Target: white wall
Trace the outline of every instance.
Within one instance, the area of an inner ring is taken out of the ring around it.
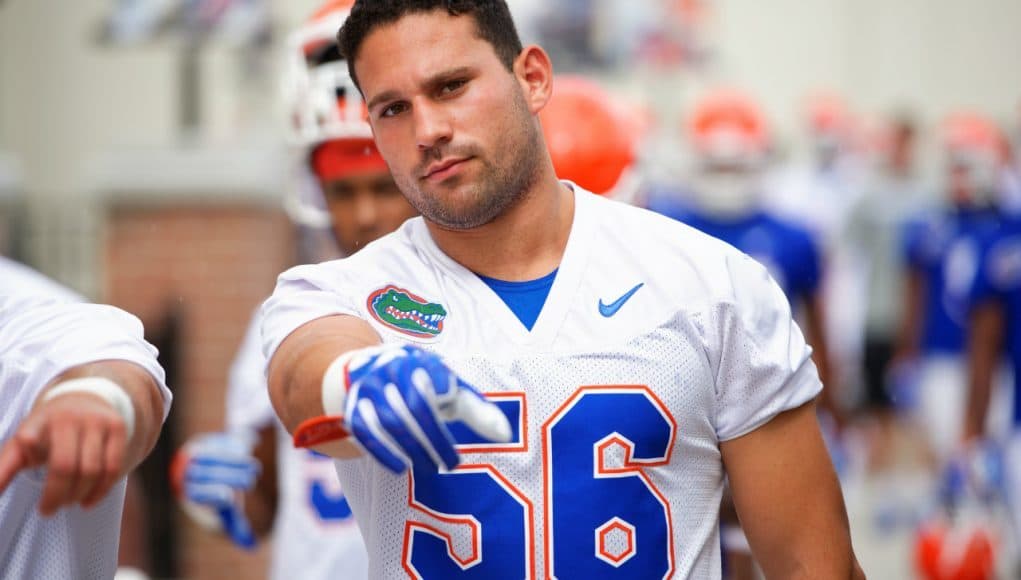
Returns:
[[[1015,108],[1021,99],[1021,66],[1016,59],[1021,53],[1021,3],[1016,0],[979,0],[968,2],[941,0],[772,0],[763,3],[748,0],[717,0],[718,18],[716,32],[718,59],[714,76],[745,86],[759,95],[782,127],[795,127],[799,105],[805,94],[821,88],[838,90],[856,106],[877,113],[908,105],[916,110],[930,122],[958,107],[976,107],[1004,121],[1013,120]]]
[[[798,107],[804,94],[822,87],[840,90],[857,106],[881,112],[904,104],[917,107],[930,122],[955,106],[977,106],[1005,120],[1011,119],[1021,95],[1021,3],[1016,0],[768,0],[714,0],[718,10],[714,31],[718,55],[709,78],[743,86],[759,95],[773,118],[788,132],[797,127]],[[94,41],[96,26],[114,0],[5,0],[0,3],[0,147],[22,158],[26,190],[36,195],[75,195],[87,187],[89,160],[112,148],[135,146],[173,146],[183,141],[178,129],[178,48],[171,42],[131,49],[102,47]],[[272,127],[272,81],[253,84],[240,74],[235,51],[220,47],[203,57],[205,126],[201,137],[225,145],[239,141],[238,130],[252,124]],[[318,4],[318,0],[272,0],[279,30],[286,30],[303,19]],[[686,86],[695,88],[706,80],[690,79]]]
[[[176,90],[173,85],[173,58],[168,51],[146,48],[130,51],[97,48],[92,38],[105,3],[101,0],[12,0],[0,6],[0,132],[0,148],[7,149],[22,157],[27,191],[66,194],[75,192],[81,185],[81,165],[90,152],[112,145],[131,143],[157,143],[169,138],[174,121],[171,114],[176,104]]]
[[[180,45],[172,40],[131,48],[101,46],[96,40],[97,28],[114,0],[5,0],[0,3],[0,150],[8,150],[23,160],[25,190],[35,195],[75,195],[84,189],[92,157],[111,148],[143,146],[174,146],[182,141],[178,118]],[[239,125],[239,118],[270,117],[269,103],[274,96],[275,87],[260,86],[255,92],[241,80],[236,50],[215,47],[201,60],[205,90],[201,102],[208,122],[204,132],[221,141],[231,140],[227,134]],[[274,9],[283,30],[297,23],[318,3],[314,0],[276,0]]]

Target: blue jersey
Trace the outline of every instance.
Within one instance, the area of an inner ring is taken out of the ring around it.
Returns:
[[[808,231],[792,223],[761,212],[730,220],[708,216],[681,206],[658,201],[650,204],[650,209],[677,220],[735,247],[765,266],[790,300],[803,300],[812,296],[819,290],[821,267],[817,243]]]
[[[994,211],[952,210],[915,219],[905,228],[905,255],[908,266],[921,273],[925,283],[924,304],[920,349],[923,354],[941,354],[960,355],[964,348],[968,297],[974,283],[982,250],[998,232],[1001,222],[1000,216]]]
[[[1015,392],[1013,416],[1015,425],[1021,425],[1021,373],[1021,220],[1012,220],[1003,226],[998,235],[982,249],[979,268],[969,296],[971,305],[975,306],[992,301],[999,301],[1004,308],[1005,322],[1005,350],[1014,369],[1014,388]]]

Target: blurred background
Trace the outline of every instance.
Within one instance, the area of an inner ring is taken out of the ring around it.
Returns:
[[[98,301],[115,304],[138,315],[160,351],[177,399],[158,449],[139,472],[128,512],[143,521],[123,544],[140,567],[161,578],[265,577],[266,548],[250,555],[193,525],[176,509],[166,475],[173,452],[193,433],[222,429],[227,372],[254,309],[272,290],[276,274],[296,262],[303,237],[281,207],[287,191],[294,188],[293,154],[285,141],[281,83],[288,35],[317,9],[318,0],[0,0],[0,253],[30,265]],[[820,253],[831,262],[826,326],[839,402],[853,424],[845,445],[849,472],[842,473],[859,557],[871,578],[912,578],[915,534],[938,476],[925,452],[913,453],[916,437],[898,409],[891,421],[869,412],[865,358],[868,311],[878,301],[891,304],[879,314],[892,325],[903,315],[900,294],[876,298],[866,275],[879,250],[846,233],[858,207],[871,217],[888,213],[882,202],[898,195],[878,188],[898,147],[911,149],[908,187],[921,206],[939,206],[945,197],[943,123],[952,112],[980,115],[996,126],[1006,156],[997,173],[997,207],[1016,208],[1021,196],[1018,174],[1006,160],[1021,136],[1021,4],[1015,0],[839,0],[750,2],[737,0],[510,0],[523,38],[549,48],[558,72],[586,75],[633,111],[642,140],[634,164],[644,178],[633,203],[683,203],[695,180],[699,156],[689,120],[705,97],[726,86],[752,101],[766,128],[761,165],[763,194],[820,238]],[[803,200],[791,184],[802,174],[837,161],[830,199]],[[900,260],[891,244],[886,261]],[[877,460],[876,447],[893,451]]]

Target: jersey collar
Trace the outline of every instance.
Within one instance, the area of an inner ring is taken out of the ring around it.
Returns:
[[[546,301],[531,331],[527,330],[500,297],[475,274],[445,254],[436,244],[423,220],[416,220],[411,232],[412,241],[442,272],[440,283],[442,287],[452,284],[459,286],[472,297],[478,306],[478,311],[486,313],[489,324],[495,324],[511,342],[521,347],[543,351],[551,347],[577,295],[591,252],[594,227],[593,206],[596,196],[571,182],[563,181],[575,194],[575,210],[570,234],[558,272]],[[448,293],[447,288],[443,288],[444,294]]]

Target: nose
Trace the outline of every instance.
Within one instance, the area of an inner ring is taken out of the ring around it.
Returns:
[[[415,133],[417,145],[420,150],[427,150],[450,141],[452,136],[452,126],[450,116],[441,106],[426,99],[420,99],[413,107],[415,122]]]

